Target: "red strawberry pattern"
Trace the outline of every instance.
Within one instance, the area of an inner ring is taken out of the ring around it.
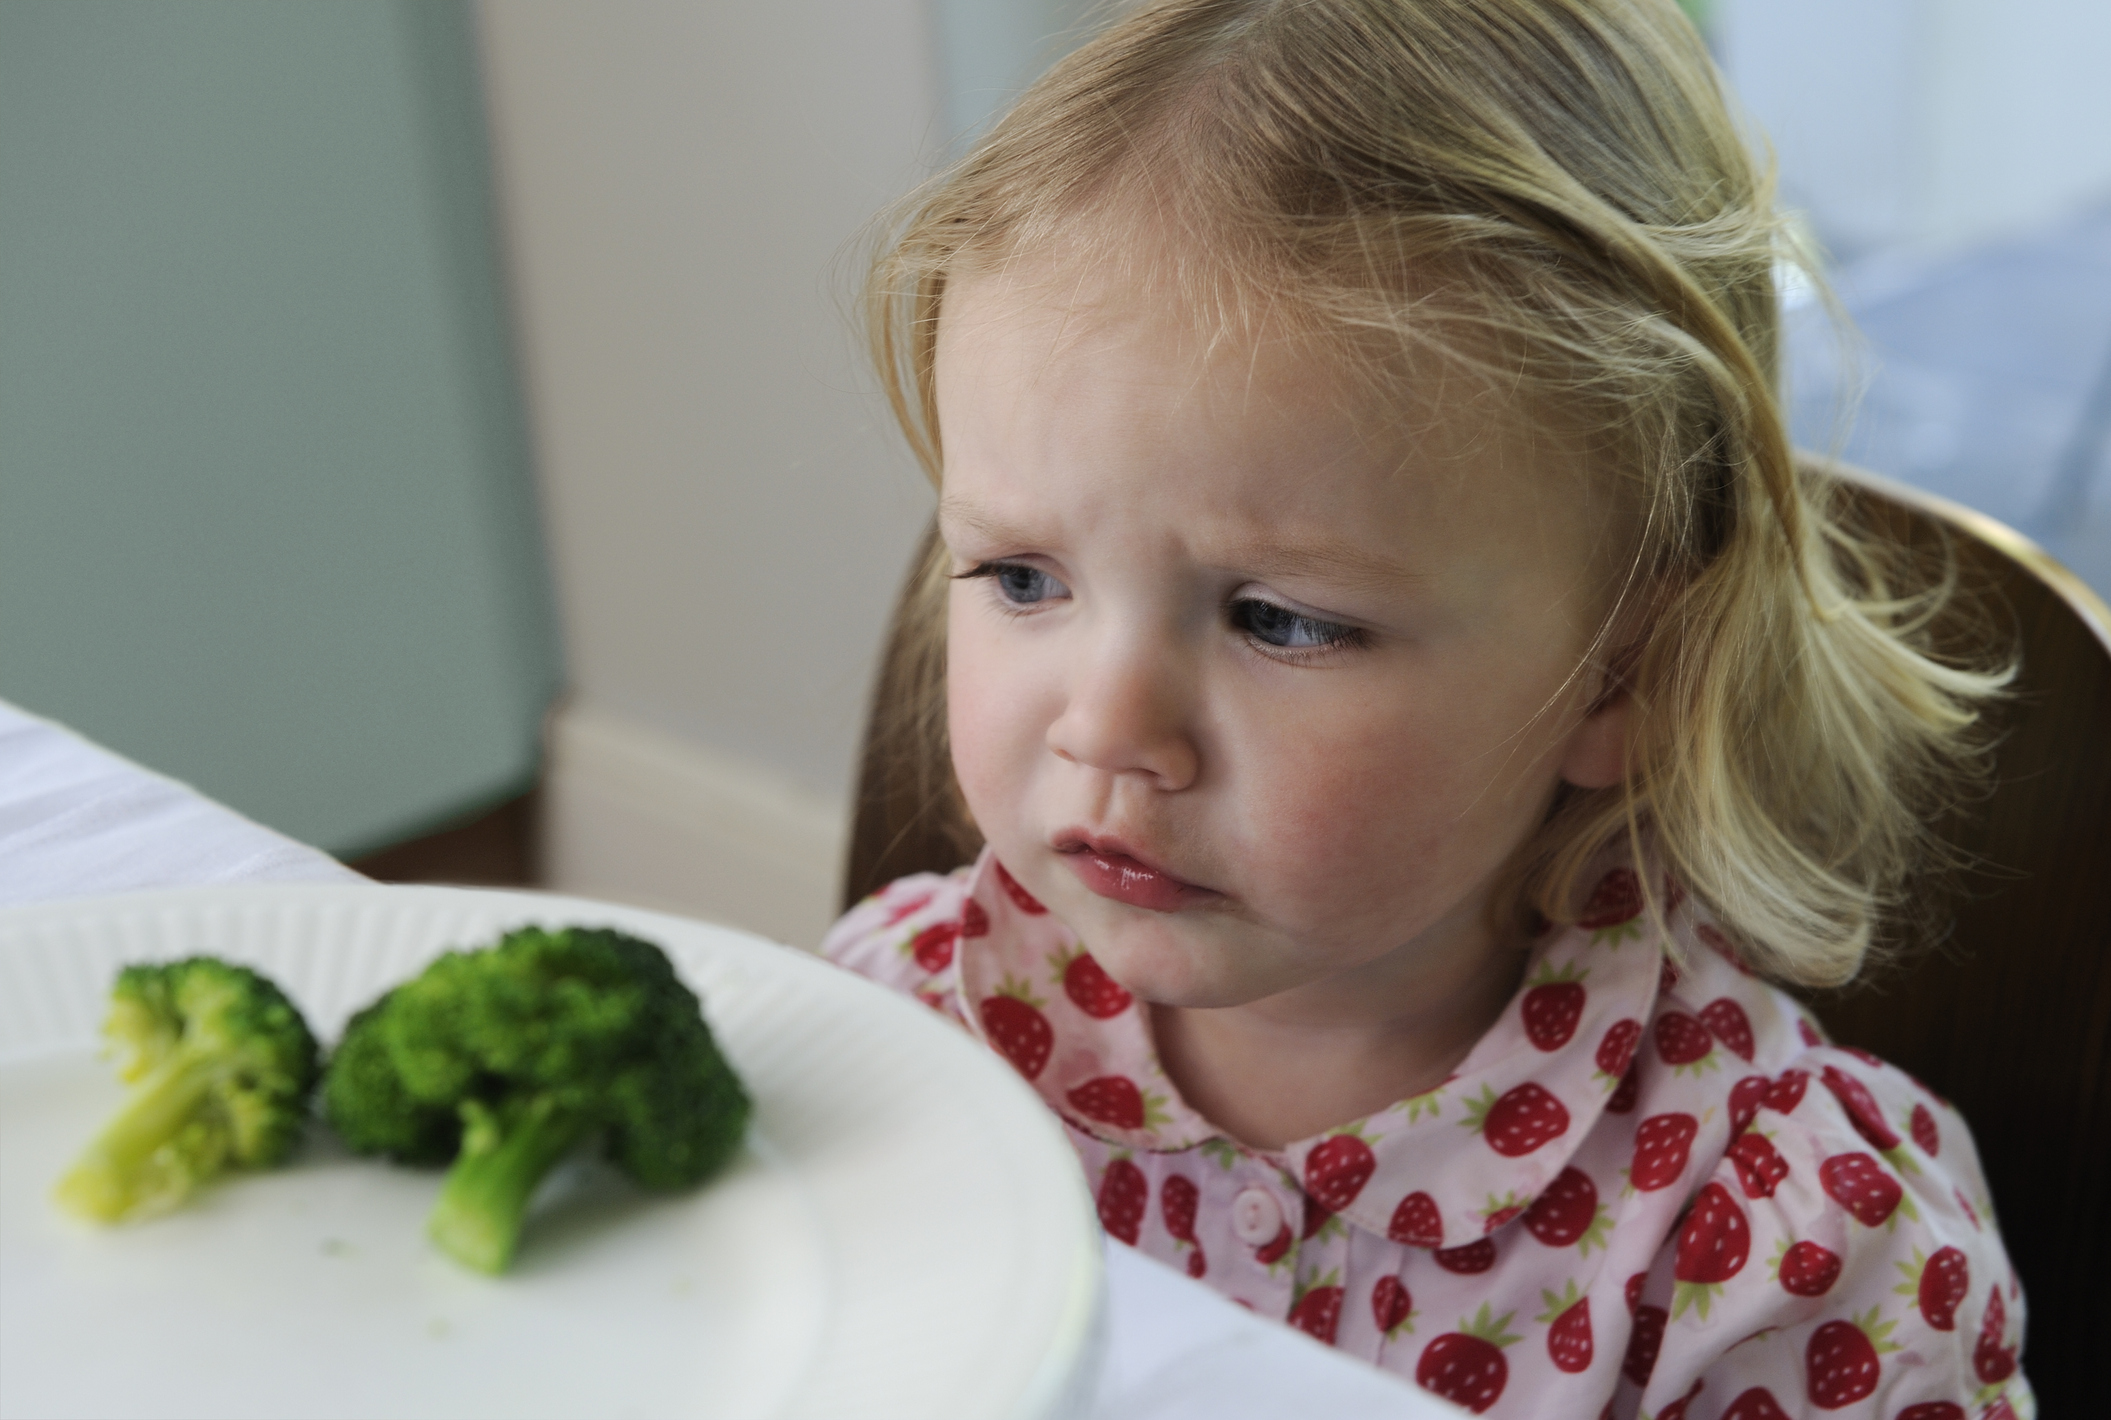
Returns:
[[[1127,1010],[1134,1003],[1133,995],[1109,977],[1091,954],[1081,949],[1064,949],[1049,958],[1055,970],[1055,978],[1071,1001],[1088,1016],[1098,1020],[1112,1019]]]
[[[1624,1115],[1632,1112],[1639,1097],[1640,1083],[1640,1062],[1636,1061],[1630,1066],[1606,1105],[1607,1112],[1616,1115]]]
[[[1686,1113],[1666,1113],[1646,1118],[1636,1130],[1634,1152],[1629,1173],[1630,1186],[1641,1191],[1652,1191],[1669,1187],[1683,1175],[1699,1128],[1698,1120]]]
[[[1782,1288],[1792,1295],[1810,1298],[1823,1296],[1829,1292],[1841,1274],[1843,1263],[1837,1254],[1813,1241],[1805,1240],[1786,1246],[1780,1251],[1775,1264],[1775,1274]]]
[[[1658,1360],[1669,1316],[1663,1308],[1643,1303],[1634,1309],[1634,1325],[1622,1363],[1622,1374],[1635,1385],[1646,1388]]]
[[[1066,1097],[1073,1109],[1086,1118],[1123,1130],[1142,1130],[1153,1112],[1154,1098],[1146,1095],[1133,1081],[1123,1076],[1104,1076],[1087,1081],[1069,1091]]]
[[[1827,1321],[1810,1336],[1805,1355],[1807,1393],[1812,1403],[1821,1409],[1838,1409],[1864,1399],[1875,1391],[1881,1374],[1880,1351],[1898,1349],[1884,1340],[1895,1323],[1882,1322],[1874,1309],[1867,1317]]]
[[[1526,1205],[1512,1201],[1495,1206],[1486,1212],[1483,1226],[1485,1232],[1492,1232],[1525,1211]]]
[[[1630,1414],[1660,1420],[1757,1420],[1838,1413],[1874,1420],[1980,1420],[2029,1411],[2023,1315],[1969,1134],[1933,1093],[1901,1072],[1823,1043],[1805,1009],[1748,973],[1696,898],[1664,894],[1668,928],[1643,907],[1639,875],[1596,874],[1590,924],[1535,935],[1509,1007],[1446,1079],[1363,1119],[1266,1152],[1231,1141],[1183,1100],[1152,1049],[1150,1017],[1059,919],[985,857],[972,870],[906,879],[856,906],[823,947],[832,959],[927,1001],[1004,1056],[1067,1123],[1105,1232],[1238,1301],[1491,1416]],[[1937,1376],[1960,1378],[1946,1399]]]
[[[1272,1267],[1287,1255],[1294,1242],[1294,1235],[1286,1223],[1271,1240],[1257,1248],[1255,1252],[1256,1260],[1265,1267]]]
[[[1200,1199],[1199,1189],[1192,1180],[1183,1175],[1173,1174],[1165,1176],[1160,1189],[1161,1213],[1167,1234],[1175,1240],[1191,1244],[1196,1242],[1195,1225]]]
[[[1038,1002],[1021,989],[1016,992],[1001,992],[981,1002],[981,1018],[985,1033],[991,1044],[1010,1061],[1019,1072],[1029,1080],[1036,1078],[1046,1066],[1054,1045],[1053,1031]]]
[[[884,911],[883,926],[892,927],[927,907],[937,895],[936,889],[901,893],[898,898],[877,899]]]
[[[1006,895],[1020,911],[1031,916],[1045,915],[1048,909],[1025,889],[1001,863],[991,858],[996,878]]]
[[[1334,1344],[1342,1310],[1343,1288],[1330,1284],[1310,1288],[1297,1297],[1288,1316],[1289,1323],[1328,1345]]]
[[[1632,926],[1643,910],[1644,900],[1640,878],[1631,869],[1617,868],[1608,873],[1597,883],[1576,925],[1592,935],[1593,941],[1606,940],[1618,941],[1623,937],[1637,934]]]
[[[1169,1174],[1164,1177],[1160,1187],[1161,1216],[1168,1236],[1188,1249],[1185,1266],[1189,1277],[1200,1279],[1207,1273],[1207,1259],[1195,1232],[1200,1200],[1199,1188],[1190,1178],[1180,1174]]]
[[[1433,1257],[1437,1264],[1445,1270],[1456,1274],[1469,1275],[1485,1272],[1494,1266],[1498,1255],[1495,1243],[1486,1237],[1456,1247],[1434,1250]]]
[[[1673,1010],[1668,1010],[1658,1016],[1653,1033],[1658,1053],[1664,1063],[1676,1068],[1694,1066],[1710,1059],[1715,1048],[1715,1042],[1708,1029],[1698,1018]]]
[[[1497,1097],[1491,1085],[1479,1100],[1469,1101],[1467,1127],[1480,1131],[1490,1148],[1503,1157],[1519,1157],[1533,1152],[1567,1132],[1571,1116],[1561,1101],[1537,1082],[1527,1081]]]
[[[1573,1167],[1566,1167],[1524,1213],[1524,1228],[1543,1245],[1556,1248],[1578,1247],[1585,1257],[1593,1247],[1603,1247],[1610,1224],[1609,1212],[1600,1205],[1597,1187],[1588,1175]]]
[[[1395,1208],[1388,1229],[1388,1236],[1394,1241],[1413,1247],[1434,1248],[1441,1244],[1444,1234],[1441,1215],[1433,1198],[1426,1192],[1418,1191],[1405,1196]]]
[[[1740,1186],[1747,1198],[1755,1199],[1772,1197],[1778,1185],[1789,1176],[1789,1166],[1765,1135],[1748,1130],[1734,1141],[1728,1153],[1728,1157],[1736,1172]]]
[[[1809,1078],[1808,1072],[1790,1069],[1776,1077],[1765,1098],[1766,1107],[1782,1114],[1788,1114],[1794,1111],[1803,1097]]]
[[[1759,1109],[1764,1105],[1772,1082],[1762,1074],[1741,1078],[1732,1089],[1729,1098],[1730,1120],[1730,1133],[1734,1137],[1746,1130],[1756,1118]]]
[[[1548,1288],[1541,1293],[1546,1309],[1536,1320],[1548,1325],[1546,1348],[1550,1359],[1558,1370],[1572,1374],[1588,1370],[1594,1355],[1594,1340],[1588,1296],[1579,1294],[1574,1280],[1570,1279],[1560,1295]]]
[[[1764,1387],[1753,1387],[1738,1394],[1723,1413],[1719,1420],[1791,1420],[1787,1413],[1782,1409],[1770,1390]]]
[[[1354,1134],[1344,1133],[1327,1139],[1308,1153],[1305,1166],[1305,1185],[1311,1196],[1330,1212],[1339,1212],[1351,1204],[1375,1171],[1376,1160],[1368,1144]]]
[[[1609,1080],[1620,1078],[1627,1073],[1642,1037],[1643,1029],[1640,1022],[1632,1018],[1623,1018],[1613,1023],[1601,1039],[1594,1058],[1598,1073]]]
[[[1132,1246],[1138,1242],[1149,1199],[1149,1185],[1141,1169],[1130,1159],[1118,1157],[1110,1162],[1103,1174],[1097,1198],[1097,1210],[1102,1226],[1108,1234]]]
[[[1712,1301],[1721,1295],[1722,1286],[1743,1270],[1752,1244],[1748,1217],[1731,1193],[1721,1183],[1712,1181],[1703,1188],[1678,1236],[1674,1276],[1676,1283],[1672,1315],[1675,1320],[1691,1305],[1705,1321]]]
[[[1477,1414],[1485,1413],[1499,1400],[1508,1382],[1508,1365],[1502,1350],[1520,1339],[1505,1330],[1514,1312],[1491,1320],[1492,1307],[1484,1303],[1475,1319],[1461,1321],[1459,1330],[1436,1337],[1422,1352],[1415,1370],[1415,1381],[1424,1388]]]
[[[918,966],[927,972],[934,973],[942,971],[951,964],[956,943],[960,935],[960,924],[956,921],[941,921],[923,929],[912,938],[908,945],[911,954]]]
[[[1965,1196],[1961,1188],[1953,1188],[1953,1196],[1960,1210],[1971,1224],[1976,1231],[1983,1230],[1978,1214],[1971,1203]]]
[[[1373,1319],[1378,1332],[1388,1339],[1403,1332],[1411,1332],[1414,1311],[1411,1293],[1397,1275],[1387,1274],[1379,1278],[1372,1291],[1371,1303]]]
[[[1581,979],[1589,973],[1568,965],[1556,970],[1543,971],[1533,979],[1520,1002],[1520,1014],[1527,1038],[1541,1052],[1556,1052],[1569,1042],[1581,1021],[1588,995]]]
[[[1755,1043],[1749,1019],[1741,1006],[1730,997],[1719,997],[1700,1010],[1699,1019],[1723,1046],[1748,1063],[1754,1059]]]
[[[1705,1386],[1705,1379],[1697,1379],[1689,1390],[1677,1399],[1666,1405],[1657,1415],[1656,1420],[1687,1420],[1688,1410]]]
[[[1865,1084],[1858,1079],[1828,1064],[1823,1070],[1822,1081],[1844,1108],[1851,1124],[1860,1135],[1876,1149],[1887,1154],[1897,1149],[1900,1142],[1899,1136],[1885,1123],[1881,1109]]]
[[[1929,1326],[1941,1331],[1955,1330],[1957,1310],[1970,1291],[1969,1261],[1961,1249],[1947,1245],[1925,1259],[1916,1247],[1911,1261],[1896,1264],[1907,1280],[1894,1290],[1909,1297]]]
[[[2018,1347],[2002,1345],[2006,1332],[2005,1308],[1999,1286],[1990,1290],[1989,1300],[1972,1356],[1974,1371],[1981,1383],[1992,1385],[2005,1381],[2016,1372]]]
[[[1873,1157],[1857,1152],[1832,1156],[1821,1164],[1819,1174],[1823,1190],[1858,1221],[1869,1227],[1880,1227],[1889,1222],[1904,1196],[1901,1186]]]

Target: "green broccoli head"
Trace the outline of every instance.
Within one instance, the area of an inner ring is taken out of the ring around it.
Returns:
[[[117,976],[104,1029],[122,1077],[133,1086],[124,1106],[56,1186],[60,1205],[86,1218],[106,1223],[168,1211],[229,1169],[270,1167],[284,1161],[301,1139],[318,1070],[317,1045],[299,1011],[274,983],[251,969],[202,955],[177,962],[128,966]]]
[[[749,1109],[747,1095],[714,1044],[698,1003],[657,946],[610,930],[528,928],[509,934],[491,949],[446,954],[356,1018],[331,1064],[324,1089],[325,1111],[352,1148],[419,1162],[455,1158],[430,1222],[435,1241],[457,1258],[484,1271],[502,1271],[512,1258],[529,1200],[548,1170],[589,1135],[600,1134],[614,1164],[645,1188],[674,1189],[697,1185],[728,1160],[740,1143]]]
[[[395,1067],[382,1023],[394,996],[392,992],[352,1016],[333,1054],[323,1081],[322,1102],[325,1117],[350,1148],[361,1154],[383,1154],[405,1164],[436,1166],[452,1161],[460,1146],[462,1120],[455,1107],[425,1103],[409,1093]]]

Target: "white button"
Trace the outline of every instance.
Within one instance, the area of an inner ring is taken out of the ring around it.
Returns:
[[[1266,1244],[1278,1236],[1283,1226],[1282,1210],[1276,1199],[1267,1191],[1259,1187],[1249,1187],[1238,1194],[1233,1201],[1231,1212],[1232,1231],[1240,1241],[1256,1247]]]

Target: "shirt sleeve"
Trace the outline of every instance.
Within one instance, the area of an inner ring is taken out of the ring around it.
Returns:
[[[857,904],[828,931],[819,949],[822,957],[885,986],[916,997],[957,1021],[962,1019],[955,966],[968,899],[968,868],[946,875],[926,873],[899,878]]]
[[[1658,1361],[1642,1396],[1639,1414],[1659,1420],[1722,1416],[1750,1420],[1823,1415],[1851,1420],[1963,1420],[1964,1416],[2031,1417],[2036,1406],[2018,1364],[2024,1301],[1999,1236],[1972,1140],[1962,1117],[1905,1073],[1859,1053],[1824,1046],[1807,1052],[1773,1081],[1764,1104],[1701,1188],[1651,1270],[1647,1295],[1669,1313]]]

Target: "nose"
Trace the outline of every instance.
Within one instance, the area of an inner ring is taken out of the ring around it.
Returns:
[[[1046,744],[1058,757],[1104,774],[1141,776],[1154,789],[1178,792],[1194,783],[1200,766],[1191,720],[1194,699],[1191,669],[1174,649],[1136,641],[1100,648],[1081,665],[1061,714],[1050,724]]]

